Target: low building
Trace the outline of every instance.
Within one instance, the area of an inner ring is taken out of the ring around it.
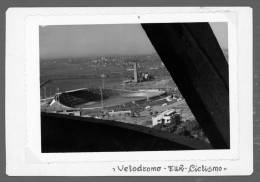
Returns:
[[[60,114],[64,114],[74,116],[81,116],[81,114],[79,110],[63,110],[61,111],[56,111],[56,113]]]
[[[158,124],[168,124],[175,121],[176,122],[173,124],[179,124],[179,120],[177,123],[177,119],[176,121],[175,118],[178,114],[179,115],[181,114],[177,113],[175,109],[172,109],[168,110],[164,112],[161,113],[155,117],[152,118],[152,125],[154,126]]]
[[[110,117],[111,116],[120,115],[131,115],[131,110],[126,110],[128,111],[113,111],[109,112]]]

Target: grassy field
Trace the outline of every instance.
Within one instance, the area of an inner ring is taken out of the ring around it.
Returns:
[[[118,96],[114,97],[110,97],[109,99],[106,100],[103,100],[103,106],[106,107],[114,106],[115,104],[118,105],[124,104],[130,102],[138,100],[140,100],[140,98],[134,97],[136,98],[127,97]],[[79,107],[89,108],[100,107],[101,109],[101,102],[97,102],[90,105],[84,104],[83,104]]]

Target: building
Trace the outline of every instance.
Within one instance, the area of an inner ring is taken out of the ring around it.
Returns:
[[[132,62],[130,63],[134,66],[131,68],[126,69],[129,71],[134,71],[134,80],[132,81],[137,82],[138,82],[138,75],[137,66],[137,62]]]
[[[111,116],[124,115],[129,115],[130,117],[131,113],[131,110],[127,110],[129,111],[113,111],[109,112],[110,117]]]
[[[152,118],[152,125],[154,126],[158,124],[168,124],[172,122],[175,122],[175,124],[179,124],[180,120],[179,122],[180,119],[177,121],[176,117],[181,115],[175,111],[177,110],[173,109],[171,109],[166,111],[165,111],[161,113],[155,117]]]
[[[54,111],[54,113],[62,114],[74,116],[81,116],[81,114],[79,110],[62,110],[58,111]]]

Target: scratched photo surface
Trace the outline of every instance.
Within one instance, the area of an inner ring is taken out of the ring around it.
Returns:
[[[39,27],[40,68],[41,140],[41,147],[42,153],[74,152],[158,151],[171,150],[229,149],[230,145],[228,55],[228,24],[224,22],[216,22],[212,23],[165,23],[143,24],[81,25],[52,25]]]

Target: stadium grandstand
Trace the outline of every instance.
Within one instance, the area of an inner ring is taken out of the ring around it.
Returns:
[[[96,102],[101,101],[101,91],[102,93],[102,99],[105,100],[112,96],[115,96],[120,95],[120,92],[116,90],[108,89],[102,89],[102,91],[99,89],[95,89],[89,88],[91,89],[81,89],[73,91],[65,92],[64,92],[60,94],[56,97],[56,100],[60,102],[62,105],[70,107],[76,107],[82,104],[90,102]]]

